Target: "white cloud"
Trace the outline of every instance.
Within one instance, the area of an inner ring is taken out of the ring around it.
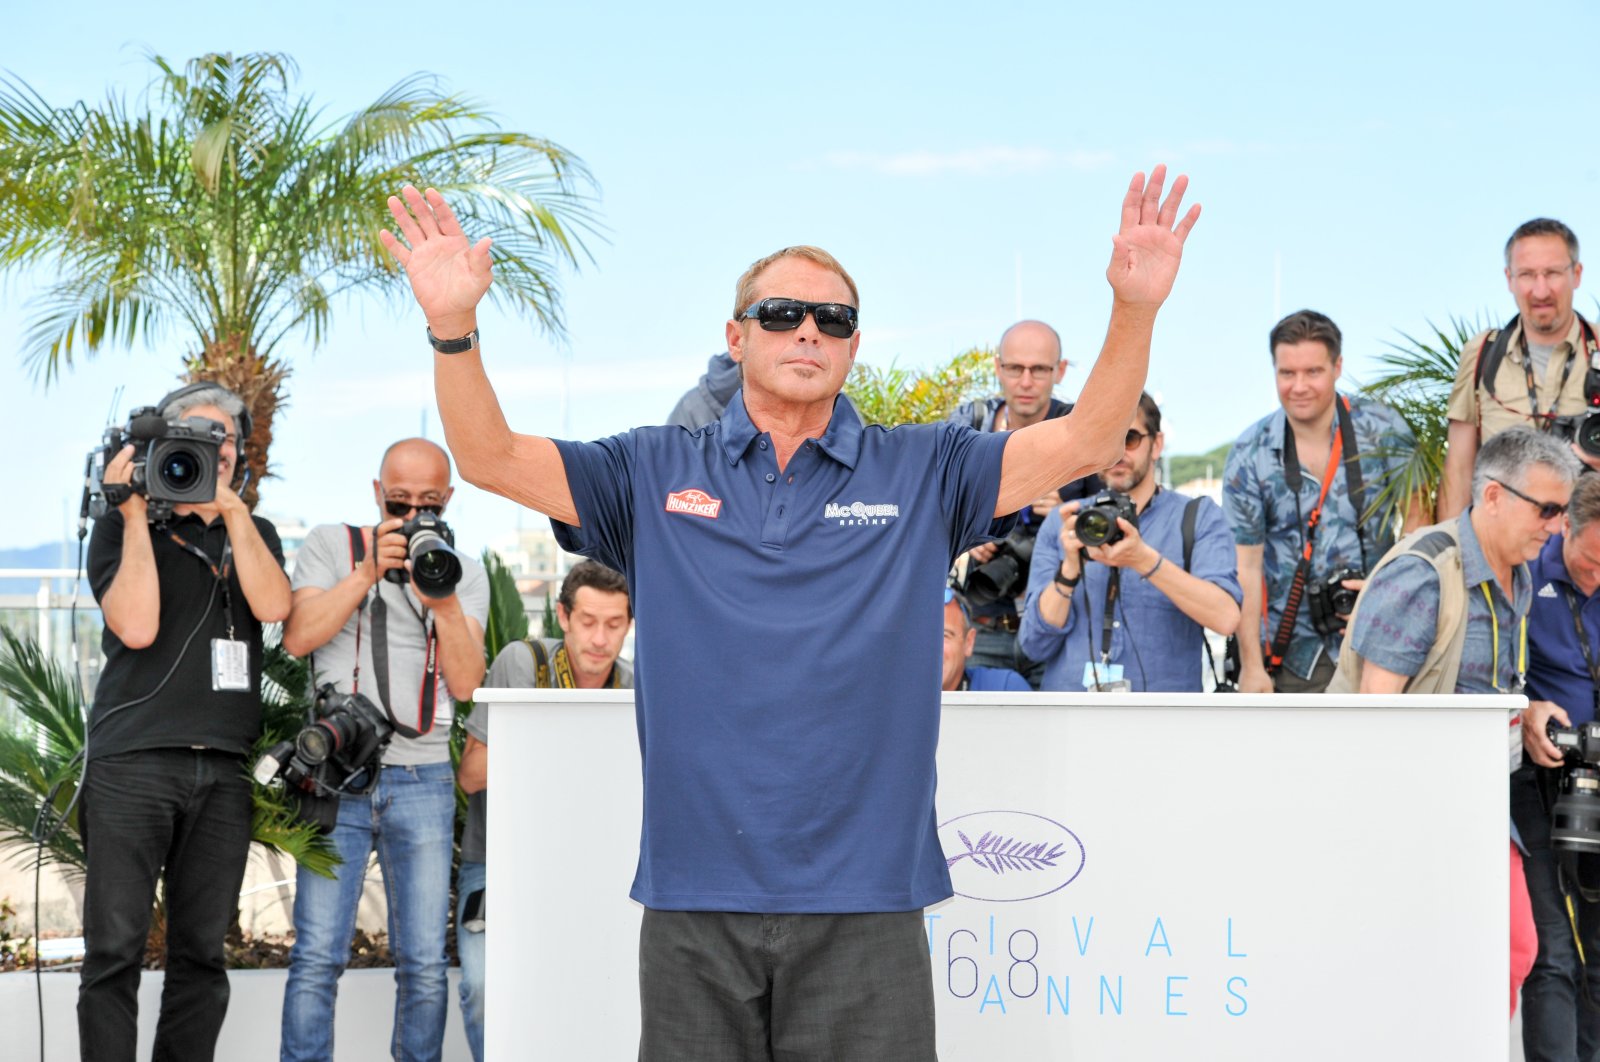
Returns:
[[[935,176],[947,173],[980,176],[1032,173],[1058,169],[1087,170],[1099,168],[1113,161],[1114,157],[1110,151],[1085,150],[1059,151],[1036,147],[991,146],[953,151],[934,151],[928,150],[893,153],[849,152],[832,153],[824,157],[824,163],[832,168],[872,172],[888,176],[915,177]]]

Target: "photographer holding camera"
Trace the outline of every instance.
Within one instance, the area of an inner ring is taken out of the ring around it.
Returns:
[[[1200,691],[1204,627],[1229,635],[1239,627],[1241,590],[1234,568],[1232,541],[1222,514],[1212,501],[1160,489],[1153,474],[1163,446],[1160,409],[1148,394],[1141,394],[1121,458],[1101,476],[1110,490],[1087,501],[1071,501],[1050,512],[1039,532],[1019,636],[1019,649],[1030,658],[1045,661],[1042,690],[1129,689],[1140,691]]]
[[[233,487],[250,420],[238,395],[204,382],[177,389],[152,410],[138,410],[126,431],[107,433],[116,449],[100,473],[87,577],[104,614],[104,666],[89,713],[80,821],[87,859],[84,918],[85,947],[78,1006],[81,1057],[132,1062],[137,1040],[137,994],[158,880],[164,882],[167,956],[153,1056],[211,1059],[230,990],[224,963],[224,934],[235,915],[251,837],[252,800],[244,762],[261,726],[262,625],[287,616],[291,594],[274,525],[251,514]]]
[[[1523,717],[1524,764],[1511,776],[1511,815],[1527,851],[1522,868],[1539,937],[1534,967],[1522,987],[1524,1056],[1531,1062],[1594,1058],[1600,1050],[1600,895],[1600,875],[1590,857],[1577,856],[1559,840],[1552,844],[1552,817],[1558,795],[1572,787],[1562,784],[1572,775],[1546,731],[1550,723],[1577,728],[1594,721],[1600,696],[1600,476],[1581,476],[1571,495],[1564,531],[1552,536],[1529,565],[1534,591],[1529,619],[1528,706]],[[1590,851],[1600,837],[1588,837]]]
[[[1090,475],[1051,491],[1017,514],[1017,525],[1003,541],[982,543],[956,562],[963,575],[961,588],[977,632],[971,661],[976,665],[1018,671],[1026,677],[1033,688],[1039,688],[1044,669],[1042,663],[1025,658],[1016,647],[1023,597],[1027,590],[1033,549],[1043,520],[1064,501],[1092,496],[1102,487],[1098,477]],[[1002,392],[981,402],[962,402],[948,418],[983,432],[1011,431],[1070,414],[1074,404],[1055,399],[1051,393],[1068,368],[1058,332],[1041,321],[1025,320],[1012,324],[1002,335],[995,354],[995,370]]]
[[[442,448],[422,438],[393,443],[384,455],[373,488],[380,521],[374,528],[322,524],[309,533],[295,561],[293,607],[284,631],[284,648],[296,655],[311,655],[315,684],[331,683],[341,693],[361,694],[385,713],[394,730],[372,791],[342,795],[330,839],[342,860],[331,879],[300,869],[294,908],[295,939],[285,994],[280,1053],[284,1061],[332,1059],[335,986],[346,965],[370,852],[376,849],[383,871],[397,980],[392,1050],[396,1059],[439,1059],[448,1009],[446,945],[456,792],[448,743],[455,701],[468,699],[485,674],[482,634],[490,596],[482,566],[450,549],[451,536],[440,518],[452,495],[450,459]]]
[[[1448,448],[1437,508],[1439,521],[1454,516],[1467,506],[1474,458],[1479,446],[1498,432],[1521,424],[1572,442],[1575,455],[1592,468],[1600,468],[1600,421],[1587,419],[1600,400],[1600,342],[1593,324],[1574,312],[1573,298],[1583,273],[1577,237],[1569,227],[1556,219],[1536,218],[1517,226],[1504,247],[1504,275],[1518,312],[1504,327],[1482,332],[1463,346],[1448,406]]]
[[[1282,411],[1267,415],[1241,434],[1229,454],[1224,471],[1223,506],[1234,534],[1245,621],[1238,638],[1241,692],[1313,693],[1323,691],[1332,677],[1349,611],[1368,569],[1380,559],[1396,537],[1372,501],[1394,482],[1416,446],[1411,430],[1393,409],[1367,397],[1340,395],[1335,388],[1342,369],[1341,333],[1330,317],[1303,309],[1278,321],[1268,337]],[[1421,504],[1413,497],[1406,507],[1405,528],[1427,522]]]

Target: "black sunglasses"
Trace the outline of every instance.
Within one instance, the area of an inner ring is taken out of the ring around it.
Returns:
[[[437,516],[442,514],[443,504],[415,504],[405,500],[385,499],[384,504],[385,509],[389,516],[399,518],[407,517],[412,510]]]
[[[1537,507],[1540,520],[1547,521],[1563,514],[1567,511],[1569,505],[1550,502],[1543,502],[1531,497],[1501,480],[1494,479],[1490,481],[1497,483],[1516,497]]]
[[[741,319],[756,319],[764,331],[786,331],[798,328],[808,313],[812,314],[818,330],[822,333],[837,338],[850,338],[858,329],[858,316],[856,308],[845,304],[808,302],[789,298],[768,298],[753,304],[741,314]]]

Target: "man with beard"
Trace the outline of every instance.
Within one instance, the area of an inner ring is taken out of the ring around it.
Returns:
[[[1047,516],[1038,536],[1019,636],[1019,647],[1029,658],[1046,661],[1042,689],[1054,691],[1106,688],[1180,692],[1201,690],[1200,658],[1205,628],[1231,635],[1239,625],[1242,593],[1235,567],[1232,539],[1221,509],[1207,498],[1192,498],[1159,487],[1152,472],[1163,448],[1160,409],[1147,393],[1142,395],[1120,459],[1101,475],[1108,487],[1136,510],[1137,521],[1118,516],[1115,533],[1104,544],[1086,545],[1075,528],[1079,511],[1096,500],[1067,502]]]

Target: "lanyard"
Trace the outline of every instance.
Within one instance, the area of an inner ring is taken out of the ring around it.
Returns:
[[[231,570],[231,540],[225,540],[220,566],[213,562],[204,550],[182,538],[175,532],[168,530],[169,538],[180,548],[201,560],[206,566],[220,585],[224,600],[224,611],[228,625],[228,637],[230,641],[235,639],[234,615],[231,600],[230,574]]]
[[[1596,716],[1600,718],[1600,668],[1595,659],[1581,619],[1581,607],[1570,585],[1563,584],[1563,591],[1571,612],[1577,637],[1592,683],[1591,691],[1596,710]]]
[[[1499,685],[1499,640],[1497,611],[1487,581],[1479,584],[1489,608],[1492,623],[1493,671],[1492,686],[1498,692],[1508,692]],[[1525,684],[1527,652],[1527,617],[1523,616],[1520,622],[1520,632],[1518,654],[1516,664],[1516,685],[1510,692],[1517,693],[1521,692]]]
[[[1548,411],[1544,414],[1540,414],[1535,376],[1525,328],[1520,336],[1523,358],[1523,364],[1530,408],[1530,416],[1542,430],[1548,430],[1554,418],[1561,396],[1564,392],[1574,364],[1576,353],[1575,347],[1569,344],[1560,384],[1552,397]]]

